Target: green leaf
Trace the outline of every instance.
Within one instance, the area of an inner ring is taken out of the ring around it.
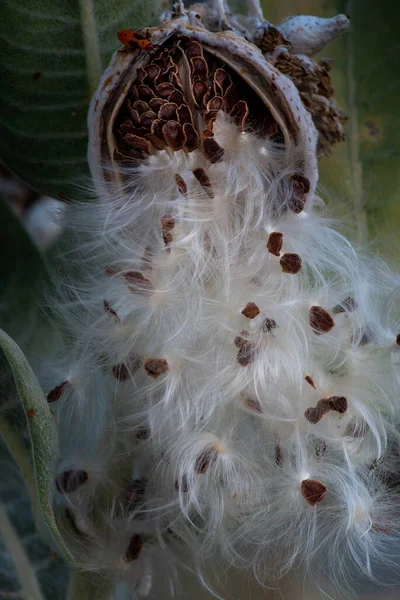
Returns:
[[[31,443],[37,493],[43,517],[60,549],[66,559],[73,562],[73,558],[64,543],[57,526],[52,507],[53,487],[53,476],[52,467],[58,456],[57,430],[54,418],[37,380],[30,366],[22,352],[12,339],[2,330],[0,330],[0,346],[12,370],[15,382],[27,420]]]
[[[77,197],[77,186],[88,174],[87,161],[87,133],[86,118],[89,101],[102,71],[107,65],[113,52],[120,48],[116,35],[120,28],[139,29],[153,24],[162,10],[160,0],[3,0],[0,36],[0,52],[2,57],[0,75],[0,154],[6,165],[40,191],[54,197]]]

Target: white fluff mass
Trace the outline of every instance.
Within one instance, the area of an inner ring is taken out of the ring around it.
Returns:
[[[396,342],[400,327],[397,299],[400,281],[381,260],[357,253],[348,240],[335,230],[323,202],[311,191],[300,215],[286,209],[291,196],[287,178],[302,170],[295,150],[288,152],[276,143],[241,129],[221,112],[215,125],[215,138],[225,150],[224,160],[213,165],[197,150],[191,153],[160,151],[137,167],[123,170],[123,190],[110,184],[98,201],[77,206],[70,216],[70,228],[79,249],[66,253],[70,277],[60,285],[59,307],[69,339],[49,389],[66,380],[70,383],[53,407],[60,430],[62,459],[58,470],[85,470],[89,478],[82,486],[58,499],[74,511],[85,566],[128,580],[140,596],[150,575],[163,562],[169,575],[182,561],[204,578],[208,566],[222,573],[227,566],[247,567],[267,586],[292,568],[310,571],[347,589],[356,573],[374,579],[380,561],[396,570],[400,508],[398,490],[400,347]],[[313,329],[310,317],[317,306],[334,324],[327,332]],[[301,257],[301,270],[296,274],[284,272],[280,261],[287,252]],[[137,560],[130,560],[125,550],[135,534],[144,542]],[[266,248],[272,232],[283,234],[279,257]],[[144,486],[133,509],[126,505],[126,488]],[[207,174],[211,187],[202,186],[192,172],[201,167]],[[181,194],[174,175],[182,177],[188,190]],[[320,400],[332,403],[319,419]],[[93,525],[93,504],[103,517]],[[249,302],[254,310],[250,318],[242,313]]]

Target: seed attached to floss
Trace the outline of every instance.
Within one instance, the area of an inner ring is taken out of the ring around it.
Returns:
[[[207,471],[210,466],[216,462],[218,455],[218,451],[214,448],[208,448],[200,454],[196,460],[195,467],[195,471],[199,474],[203,474]]]
[[[70,381],[66,380],[57,386],[56,386],[48,393],[47,397],[47,401],[51,403],[59,400],[70,385]]]
[[[165,374],[168,370],[168,363],[165,359],[159,358],[149,358],[144,362],[144,367],[148,375],[154,379],[157,379],[161,374]]]
[[[108,315],[118,321],[120,321],[119,317],[117,313],[111,306],[109,302],[105,299],[104,298],[103,303],[104,309],[107,314]]]
[[[280,232],[271,232],[268,239],[267,246],[268,251],[275,256],[279,257],[280,256],[280,252],[282,248],[283,242],[283,234]]]
[[[57,490],[61,493],[67,494],[74,492],[88,480],[88,473],[83,470],[69,470],[63,472],[56,480],[56,484]]]
[[[280,260],[280,264],[282,268],[283,273],[293,274],[297,274],[301,271],[302,265],[302,260],[300,256],[296,254],[292,253],[285,253]]]
[[[307,375],[306,374],[305,379],[314,389],[317,389],[315,384],[314,381],[311,376]]]
[[[200,168],[197,168],[192,171],[194,176],[198,181],[202,187],[207,193],[207,194],[210,198],[214,198],[214,192],[213,192],[210,180],[204,169]]]
[[[177,187],[182,196],[185,196],[187,193],[187,186],[184,180],[179,174],[175,174],[174,176]]]
[[[241,312],[246,318],[253,319],[260,313],[260,311],[257,305],[253,302],[249,302]]]
[[[315,334],[318,335],[331,331],[335,324],[334,320],[328,312],[320,306],[312,306],[309,312],[310,321],[310,325],[313,329]]]
[[[273,329],[277,328],[277,324],[275,320],[270,318],[264,318],[262,321],[261,326],[260,328],[263,333],[268,333],[272,331]]]
[[[327,487],[321,482],[317,480],[306,479],[302,481],[301,486],[301,492],[304,499],[312,506],[314,506],[321,501],[324,497],[327,491]]]
[[[131,538],[127,549],[125,553],[125,558],[127,562],[131,562],[138,559],[141,552],[143,546],[143,542],[140,534],[134,534]]]
[[[348,312],[353,312],[358,309],[358,305],[357,301],[353,298],[349,296],[348,296],[339,304],[335,306],[332,310],[333,314],[338,314]]]

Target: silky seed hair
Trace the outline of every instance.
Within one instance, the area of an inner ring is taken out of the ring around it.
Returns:
[[[175,570],[183,566],[196,571],[204,583],[209,565],[247,567],[266,586],[294,567],[313,570],[347,590],[356,571],[374,580],[376,563],[395,565],[399,523],[398,497],[400,324],[397,303],[400,279],[382,261],[357,251],[336,229],[304,165],[314,146],[304,137],[292,145],[253,89],[202,43],[179,30],[146,57],[118,110],[113,126],[113,164],[101,162],[108,181],[96,182],[98,202],[77,204],[69,214],[69,229],[79,243],[65,254],[72,276],[60,283],[56,309],[62,317],[67,340],[54,367],[47,398],[55,412],[60,434],[61,458],[55,474],[56,505],[73,552],[87,569],[98,570],[136,594],[149,593],[152,578],[164,578],[173,591]],[[309,120],[307,138],[317,139]],[[289,79],[283,78],[292,94],[298,94]],[[278,35],[267,42],[283,46]]]

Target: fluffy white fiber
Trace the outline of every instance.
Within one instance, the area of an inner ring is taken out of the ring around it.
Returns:
[[[227,566],[246,566],[267,586],[291,568],[317,573],[320,581],[327,577],[346,589],[356,573],[373,578],[379,561],[395,568],[398,563],[399,499],[398,490],[399,400],[400,322],[396,305],[400,281],[380,260],[358,256],[351,244],[334,229],[320,199],[311,196],[300,215],[286,209],[291,193],[286,181],[301,169],[296,154],[241,130],[220,111],[214,131],[225,152],[224,161],[211,165],[198,150],[191,153],[162,151],[124,175],[124,192],[110,187],[97,204],[84,204],[72,211],[70,226],[80,249],[66,255],[71,271],[70,280],[60,285],[60,310],[69,339],[52,386],[68,381],[54,406],[62,444],[62,461],[57,472],[85,470],[89,479],[59,498],[75,516],[71,532],[79,558],[88,568],[104,571],[114,580],[126,580],[139,595],[148,593],[150,572],[159,574],[163,562],[169,575],[181,560],[203,576],[209,566],[221,574]],[[335,323],[325,334],[310,327],[311,307],[322,307]],[[280,261],[286,252],[301,256],[302,268],[297,274],[284,273]],[[284,234],[280,257],[268,252],[267,243],[272,231]],[[204,168],[212,188],[201,186],[192,170]],[[253,319],[241,313],[250,302],[260,310]],[[187,194],[178,191],[175,173],[185,179]],[[137,542],[138,558],[126,553],[133,537]],[[169,238],[162,235],[163,216],[168,215]],[[328,407],[318,419],[317,405]]]

